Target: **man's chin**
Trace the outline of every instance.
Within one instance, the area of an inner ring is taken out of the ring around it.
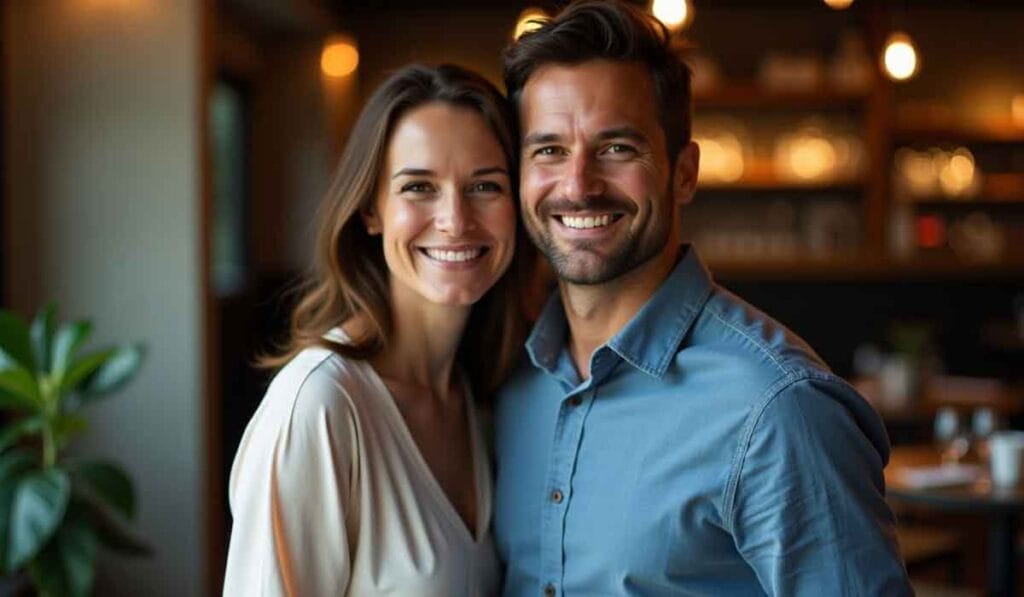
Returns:
[[[610,260],[605,256],[593,253],[584,253],[579,251],[560,255],[549,260],[560,279],[565,282],[578,285],[598,285],[611,281],[625,273],[622,266],[614,260]]]

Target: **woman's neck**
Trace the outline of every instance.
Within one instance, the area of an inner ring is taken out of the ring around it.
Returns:
[[[432,303],[406,289],[391,287],[392,334],[382,351],[370,359],[371,364],[382,378],[430,390],[433,396],[443,399],[451,394],[454,367],[461,338],[468,320],[471,306],[451,306]]]

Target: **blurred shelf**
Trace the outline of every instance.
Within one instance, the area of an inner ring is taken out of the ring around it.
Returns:
[[[869,96],[867,92],[851,92],[828,88],[800,91],[774,90],[767,89],[754,82],[736,82],[695,94],[694,102],[697,107],[706,109],[761,108],[765,107],[776,108],[852,108],[861,106]]]
[[[708,267],[716,278],[727,280],[896,280],[929,279],[995,279],[1024,277],[1024,257],[991,262],[970,263],[946,258],[923,256],[905,260],[864,256],[845,256],[818,259],[806,258],[782,259],[708,259]]]
[[[984,209],[1005,207],[1016,208],[1024,208],[1024,195],[1012,198],[989,198],[983,197],[971,199],[963,199],[940,197],[927,197],[914,199],[906,202],[907,204],[920,207],[962,209]]]
[[[805,183],[797,181],[785,180],[770,176],[760,176],[758,177],[746,177],[735,182],[701,182],[698,186],[698,193],[702,191],[719,192],[736,192],[740,191],[761,192],[790,192],[803,194],[818,193],[846,193],[863,192],[867,183],[862,180],[848,180],[842,181]]]
[[[906,203],[917,205],[940,207],[966,207],[975,206],[979,208],[985,208],[1007,206],[1015,207],[1024,205],[1024,173],[1012,172],[983,173],[981,188],[974,197],[953,197],[940,195],[909,198]]]
[[[986,144],[991,143],[1024,143],[1024,128],[1008,121],[974,126],[937,121],[933,122],[918,121],[897,124],[893,131],[893,138],[897,144],[911,144],[917,142],[942,143]]]

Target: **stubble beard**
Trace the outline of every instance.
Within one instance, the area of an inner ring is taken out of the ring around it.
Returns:
[[[523,221],[535,224],[525,226],[533,242],[545,256],[562,281],[579,285],[600,285],[614,280],[635,269],[661,253],[669,239],[672,222],[671,213],[650,213],[648,224],[650,228],[646,235],[627,230],[624,239],[607,255],[602,255],[598,250],[598,242],[575,241],[569,249],[559,247],[549,229],[545,225],[549,218],[537,219],[523,213]],[[664,196],[658,201],[665,202]]]

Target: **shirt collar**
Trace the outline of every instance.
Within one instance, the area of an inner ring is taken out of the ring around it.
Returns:
[[[692,246],[686,245],[683,249],[683,254],[673,270],[659,288],[629,322],[607,342],[607,346],[632,366],[652,376],[661,378],[676,352],[681,341],[701,311],[712,290],[713,284],[709,273]],[[554,371],[567,337],[567,322],[559,295],[556,291],[549,299],[526,343],[527,351],[534,365],[550,372]]]

